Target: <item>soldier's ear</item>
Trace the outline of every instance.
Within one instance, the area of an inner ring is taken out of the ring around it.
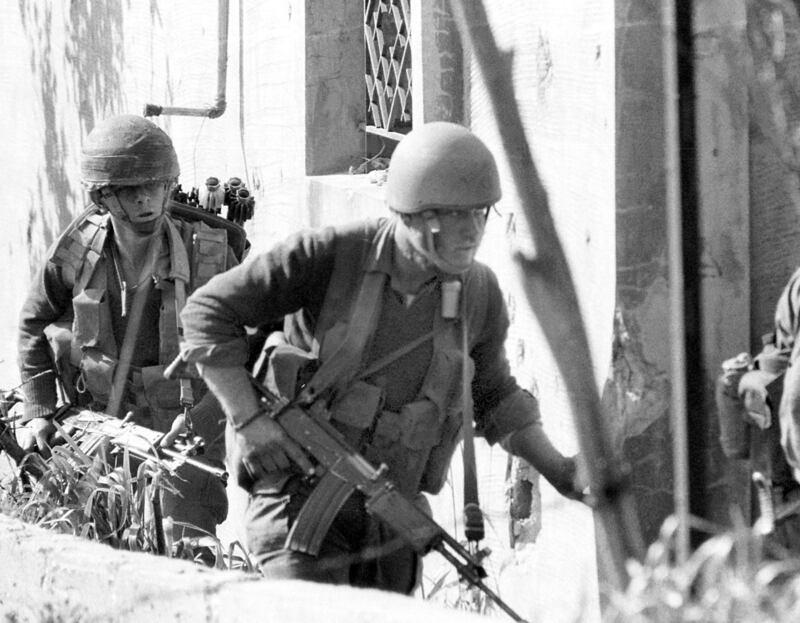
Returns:
[[[92,202],[97,205],[104,207],[102,196],[99,190],[96,189],[89,192],[89,196]]]
[[[404,226],[409,227],[411,224],[413,215],[410,214],[397,212]]]

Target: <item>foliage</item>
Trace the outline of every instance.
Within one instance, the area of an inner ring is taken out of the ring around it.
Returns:
[[[734,623],[739,622],[786,623],[800,620],[800,559],[791,556],[768,536],[762,535],[759,526],[750,529],[741,522],[732,530],[714,535],[699,546],[684,564],[675,563],[675,538],[678,522],[670,517],[664,524],[659,538],[649,547],[644,563],[628,562],[630,580],[626,590],[610,594],[604,618],[605,623],[690,623]]]
[[[42,476],[32,477],[23,470],[0,483],[0,512],[38,526],[104,543],[119,549],[154,553],[158,551],[158,505],[156,496],[165,490],[174,492],[167,469],[154,461],[141,461],[131,458],[128,452],[111,452],[108,442],[103,444],[89,456],[71,436],[65,434],[66,444],[53,447],[50,457],[42,461],[38,454],[27,457],[41,464]],[[214,535],[172,540],[172,522],[166,519],[161,527],[168,555],[223,569],[241,569],[252,572],[255,568],[239,543],[233,543],[226,549]],[[176,523],[177,527],[198,527]]]

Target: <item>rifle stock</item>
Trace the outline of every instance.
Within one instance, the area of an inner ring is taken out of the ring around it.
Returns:
[[[286,548],[307,553],[318,553],[321,542],[342,505],[355,489],[365,496],[367,511],[388,525],[404,541],[421,556],[435,549],[455,567],[461,578],[480,590],[515,621],[525,621],[482,581],[488,576],[482,565],[459,543],[428,515],[398,490],[385,474],[385,466],[375,468],[347,442],[344,438],[328,421],[318,402],[307,408],[278,397],[251,375],[251,383],[259,394],[269,416],[326,471],[309,499],[311,503],[301,511],[287,539]],[[333,491],[319,491],[322,486],[333,487]]]

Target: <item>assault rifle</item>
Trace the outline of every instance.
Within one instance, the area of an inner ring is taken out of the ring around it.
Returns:
[[[228,473],[224,470],[192,458],[203,451],[203,440],[199,437],[190,437],[185,433],[178,436],[169,448],[159,446],[164,434],[134,423],[126,419],[118,419],[101,412],[64,406],[57,411],[53,420],[74,439],[80,449],[90,456],[107,441],[116,448],[125,449],[133,456],[143,460],[152,461],[172,471],[184,464],[191,465],[213,475],[227,484]],[[36,453],[28,453],[20,447],[8,423],[10,417],[0,418],[0,446],[18,466],[23,473],[38,478],[43,473],[44,465],[39,461],[35,461]],[[4,414],[8,414],[8,409],[3,409]]]
[[[364,494],[367,511],[381,520],[421,556],[434,549],[453,565],[462,579],[480,590],[515,621],[525,621],[518,614],[484,583],[487,573],[476,557],[465,548],[430,517],[399,491],[385,475],[386,467],[375,468],[366,459],[353,449],[338,431],[330,425],[320,401],[305,407],[278,397],[252,376],[251,381],[268,416],[278,423],[289,437],[301,446],[324,470],[323,475],[298,516],[287,538],[286,549],[317,555],[323,539],[335,517],[348,497],[356,490]]]
[[[190,437],[184,433],[178,436],[170,447],[161,447],[160,443],[165,434],[134,423],[127,418],[121,419],[97,411],[69,408],[62,415],[55,417],[58,423],[72,432],[82,450],[90,455],[107,440],[111,445],[128,451],[132,456],[157,463],[171,470],[187,464],[209,473],[226,483],[228,475],[226,471],[200,461],[193,457],[202,452],[204,443],[201,437]]]

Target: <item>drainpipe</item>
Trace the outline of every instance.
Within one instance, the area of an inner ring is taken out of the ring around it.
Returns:
[[[227,51],[228,41],[229,0],[219,0],[218,5],[218,60],[217,83],[217,97],[213,106],[205,108],[173,107],[145,103],[144,112],[144,117],[164,115],[189,116],[215,118],[219,117],[226,111],[226,84],[228,53]]]
[[[664,72],[665,175],[667,231],[668,242],[671,375],[670,409],[673,453],[675,516],[677,520],[676,549],[677,561],[680,566],[687,561],[690,553],[690,521],[687,413],[687,358],[685,338],[686,328],[684,289],[683,224],[681,201],[681,151],[679,110],[681,105],[678,81],[678,50],[676,21],[677,17],[676,0],[663,0],[662,5],[662,45]]]
[[[694,517],[709,518],[708,500],[709,474],[706,461],[709,418],[706,408],[708,372],[705,368],[704,335],[707,329],[704,325],[703,311],[704,287],[701,275],[700,199],[701,193],[697,151],[696,104],[697,99],[694,34],[695,24],[695,13],[699,4],[696,0],[675,0],[675,14],[677,57],[678,121],[680,192],[680,221],[675,223],[675,237],[680,236],[680,255],[683,265],[683,284],[679,291],[683,297],[684,339],[685,354],[682,365],[685,372],[686,410],[685,418],[687,447],[682,452],[686,460],[684,480],[688,486],[689,513]],[[691,548],[696,548],[708,534],[689,530]]]

